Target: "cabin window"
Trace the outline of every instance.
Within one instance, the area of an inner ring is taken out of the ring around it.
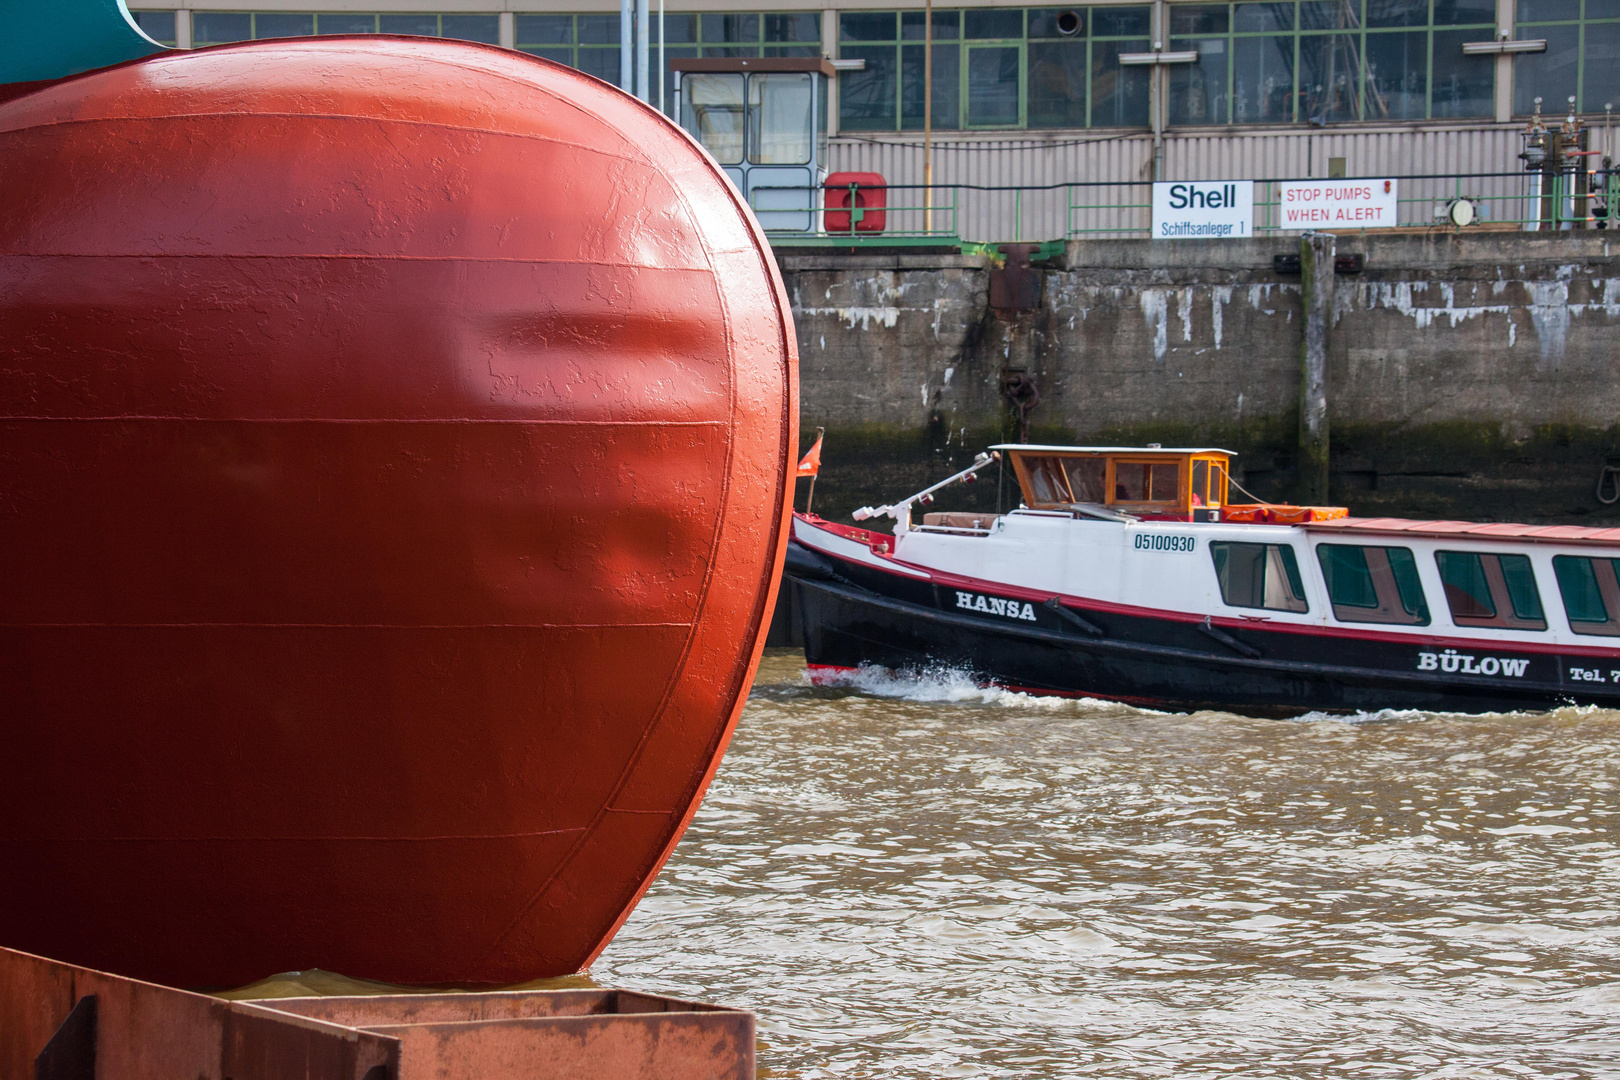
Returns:
[[[692,73],[685,78],[685,92],[682,96],[682,127],[698,133],[699,140],[720,165],[741,164],[744,152],[744,76],[739,73]]]
[[[1074,502],[1102,504],[1106,501],[1105,461],[1101,458],[1068,458],[1063,460]]]
[[[1268,609],[1301,613],[1308,611],[1301,574],[1293,548],[1289,545],[1225,542],[1211,542],[1210,548],[1223,599],[1228,606]]]
[[[1029,479],[1030,493],[1034,504],[1062,504],[1074,501],[1069,491],[1061,459],[1055,456],[1023,457],[1024,464]]]
[[[1317,551],[1335,617],[1338,621],[1428,625],[1430,618],[1412,552],[1406,548],[1322,544]]]
[[[1124,503],[1153,502],[1172,502],[1178,499],[1179,465],[1171,463],[1116,462],[1114,501]]]
[[[1447,602],[1455,623],[1460,626],[1487,626],[1514,629],[1546,630],[1546,621],[1529,558],[1523,555],[1439,551],[1436,559]]]
[[[1571,628],[1576,634],[1620,636],[1620,589],[1616,577],[1616,560],[1568,556],[1555,556],[1553,566]]]

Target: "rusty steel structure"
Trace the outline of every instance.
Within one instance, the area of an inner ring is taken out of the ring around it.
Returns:
[[[219,988],[309,966],[400,984],[503,984],[583,970],[611,938],[675,845],[719,763],[749,687],[780,575],[797,419],[796,349],[788,302],[763,234],[713,161],[659,111],[577,71],[520,53],[462,41],[372,36],[258,42],[156,56],[0,93],[0,562],[0,915],[0,944],[170,985]]]
[[[0,948],[0,1076],[41,1080],[288,1080],[517,1080],[537,1076],[569,1080],[751,1080],[755,1074],[754,1016],[748,1012],[653,995],[598,989],[291,998],[228,1001],[83,968]]]

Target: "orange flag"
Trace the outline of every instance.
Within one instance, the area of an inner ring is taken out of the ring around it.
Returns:
[[[819,472],[821,450],[824,436],[819,433],[816,441],[798,464],[795,477],[816,477]]]

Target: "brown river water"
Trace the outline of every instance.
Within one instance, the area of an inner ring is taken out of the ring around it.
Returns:
[[[658,880],[590,974],[600,984],[701,998],[758,1011],[762,1077],[871,1077],[1620,1077],[1620,713],[1589,709],[1488,716],[1401,713],[1265,721],[1221,713],[1163,714],[1109,703],[1034,697],[982,688],[950,671],[910,679],[868,674],[846,689],[811,687],[796,652],[768,653],[730,751],[694,823]]]

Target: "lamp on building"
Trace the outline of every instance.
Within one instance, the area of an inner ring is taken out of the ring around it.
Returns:
[[[1465,55],[1493,55],[1546,52],[1548,42],[1544,39],[1511,40],[1504,34],[1502,39],[1496,41],[1470,42],[1462,44],[1462,50]]]

